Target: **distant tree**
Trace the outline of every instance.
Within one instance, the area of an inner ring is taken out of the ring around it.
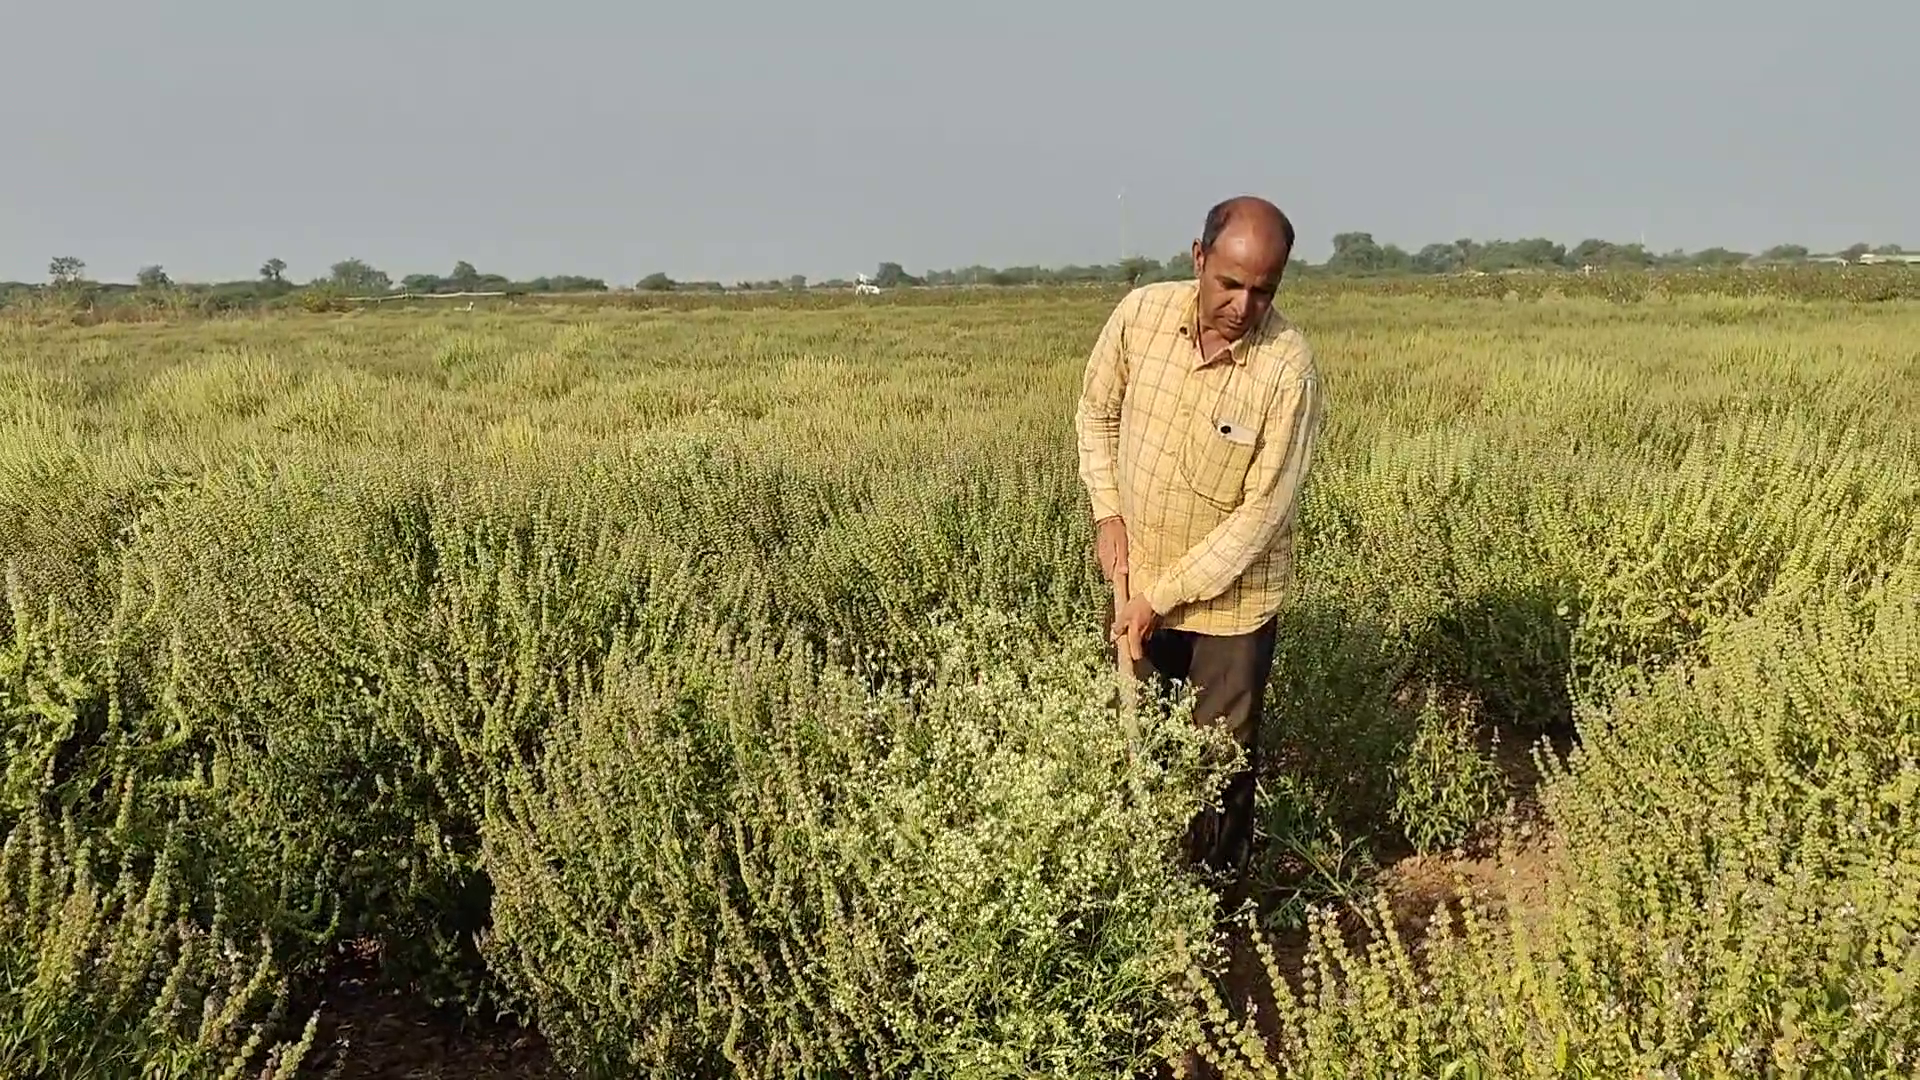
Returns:
[[[402,288],[408,292],[421,293],[429,293],[435,290],[442,280],[436,275],[423,273],[406,275],[401,282]]]
[[[884,288],[892,288],[904,286],[925,284],[924,282],[907,274],[899,262],[880,262],[874,277],[874,283]]]
[[[1160,269],[1159,264],[1153,260],[1138,256],[1131,256],[1122,260],[1118,268],[1129,289],[1136,286]]]
[[[1611,262],[1617,247],[1613,243],[1596,238],[1590,238],[1580,241],[1567,252],[1567,263],[1570,267],[1577,268],[1585,266],[1604,266]]]
[[[85,270],[85,261],[73,256],[63,256],[52,259],[49,265],[49,276],[52,283],[57,286],[74,284],[80,281]]]
[[[139,288],[152,290],[168,288],[173,284],[170,278],[160,265],[151,265],[142,268],[138,271],[136,280]]]
[[[1466,255],[1457,244],[1438,242],[1427,244],[1412,256],[1412,268],[1419,273],[1437,274],[1452,273],[1464,269],[1467,264]]]
[[[330,270],[329,282],[338,288],[365,293],[383,293],[391,290],[391,280],[385,272],[374,268],[358,258],[351,258],[333,264]]]
[[[1477,247],[1471,260],[1473,268],[1486,272],[1498,272],[1510,270],[1543,269],[1568,266],[1572,260],[1564,245],[1538,237],[1510,241],[1496,240]]]
[[[676,282],[663,272],[657,272],[647,276],[639,281],[636,287],[643,291],[672,291],[676,286]]]
[[[1646,249],[1642,243],[1635,243],[1613,246],[1610,260],[1613,265],[1619,266],[1645,268],[1653,266],[1659,261],[1654,254]]]
[[[446,280],[457,291],[467,291],[473,289],[481,276],[473,265],[469,262],[462,260],[457,262]]]
[[[1780,244],[1766,249],[1762,254],[1762,258],[1773,261],[1784,261],[1795,262],[1802,261],[1809,257],[1810,252],[1806,246],[1795,244]]]
[[[807,286],[807,279],[805,275],[800,274],[796,274],[789,277],[787,283],[787,287],[796,292],[805,290]]]
[[[1844,249],[1839,254],[1849,262],[1857,262],[1862,255],[1869,253],[1872,249],[1867,243],[1856,243]]]
[[[1159,259],[1143,256],[1139,258],[1140,272],[1137,284],[1141,285],[1170,280],[1167,265]]]
[[[603,279],[569,275],[559,275],[549,278],[536,279],[531,285],[532,291],[569,292],[587,291],[604,292],[608,287]]]
[[[1333,236],[1333,251],[1326,264],[1328,269],[1340,273],[1376,273],[1388,269],[1394,260],[1386,248],[1382,248],[1368,232],[1344,232]],[[1411,264],[1411,257],[1400,252],[1405,262]]]
[[[287,268],[287,264],[281,259],[276,257],[268,259],[260,269],[259,276],[266,282],[277,285],[284,283],[284,272]]]
[[[1718,246],[1704,249],[1693,254],[1689,261],[1693,265],[1703,267],[1723,267],[1737,265],[1747,261],[1750,257],[1747,253],[1734,251]]]

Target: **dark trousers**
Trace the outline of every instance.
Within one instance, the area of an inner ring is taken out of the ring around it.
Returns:
[[[1136,678],[1158,678],[1191,684],[1194,692],[1193,723],[1223,725],[1245,751],[1245,765],[1232,776],[1223,793],[1221,809],[1204,808],[1191,823],[1186,842],[1187,859],[1210,874],[1220,874],[1237,883],[1246,870],[1254,827],[1256,782],[1265,691],[1273,666],[1277,620],[1271,620],[1252,632],[1236,635],[1211,635],[1175,630],[1158,629],[1146,642],[1144,659],[1133,664]]]

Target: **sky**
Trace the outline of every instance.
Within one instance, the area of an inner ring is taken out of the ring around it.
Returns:
[[[1673,248],[1920,243],[1920,4],[1909,0],[1615,0],[1601,5],[1514,0],[1166,3],[1139,0],[666,4],[609,0],[336,0],[322,5],[230,0],[0,2],[0,280],[44,280],[54,255],[79,256],[93,279],[121,281],[156,263],[178,281],[247,278],[271,256],[302,282],[353,256],[391,273],[448,272],[458,259],[513,278],[576,272],[627,285],[657,270],[682,280],[848,277],[892,260],[912,271],[975,265],[1087,263],[1184,251],[1214,200],[1244,192],[1273,198],[1297,223],[1300,257],[1323,260],[1335,233],[1359,229],[1412,250],[1427,242],[1544,235],[1571,245],[1588,236]]]

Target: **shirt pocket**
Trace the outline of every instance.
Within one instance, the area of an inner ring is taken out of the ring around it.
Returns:
[[[1187,432],[1178,462],[1178,472],[1183,482],[1200,498],[1221,510],[1232,510],[1240,501],[1246,477],[1257,451],[1258,430],[1256,425],[1239,418],[1231,412],[1221,412],[1209,422],[1203,420],[1193,424]]]

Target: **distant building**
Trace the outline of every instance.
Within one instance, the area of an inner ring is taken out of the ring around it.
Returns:
[[[1879,264],[1897,264],[1920,265],[1920,252],[1909,252],[1886,254],[1869,252],[1862,254],[1859,258],[1859,263],[1864,265]]]

